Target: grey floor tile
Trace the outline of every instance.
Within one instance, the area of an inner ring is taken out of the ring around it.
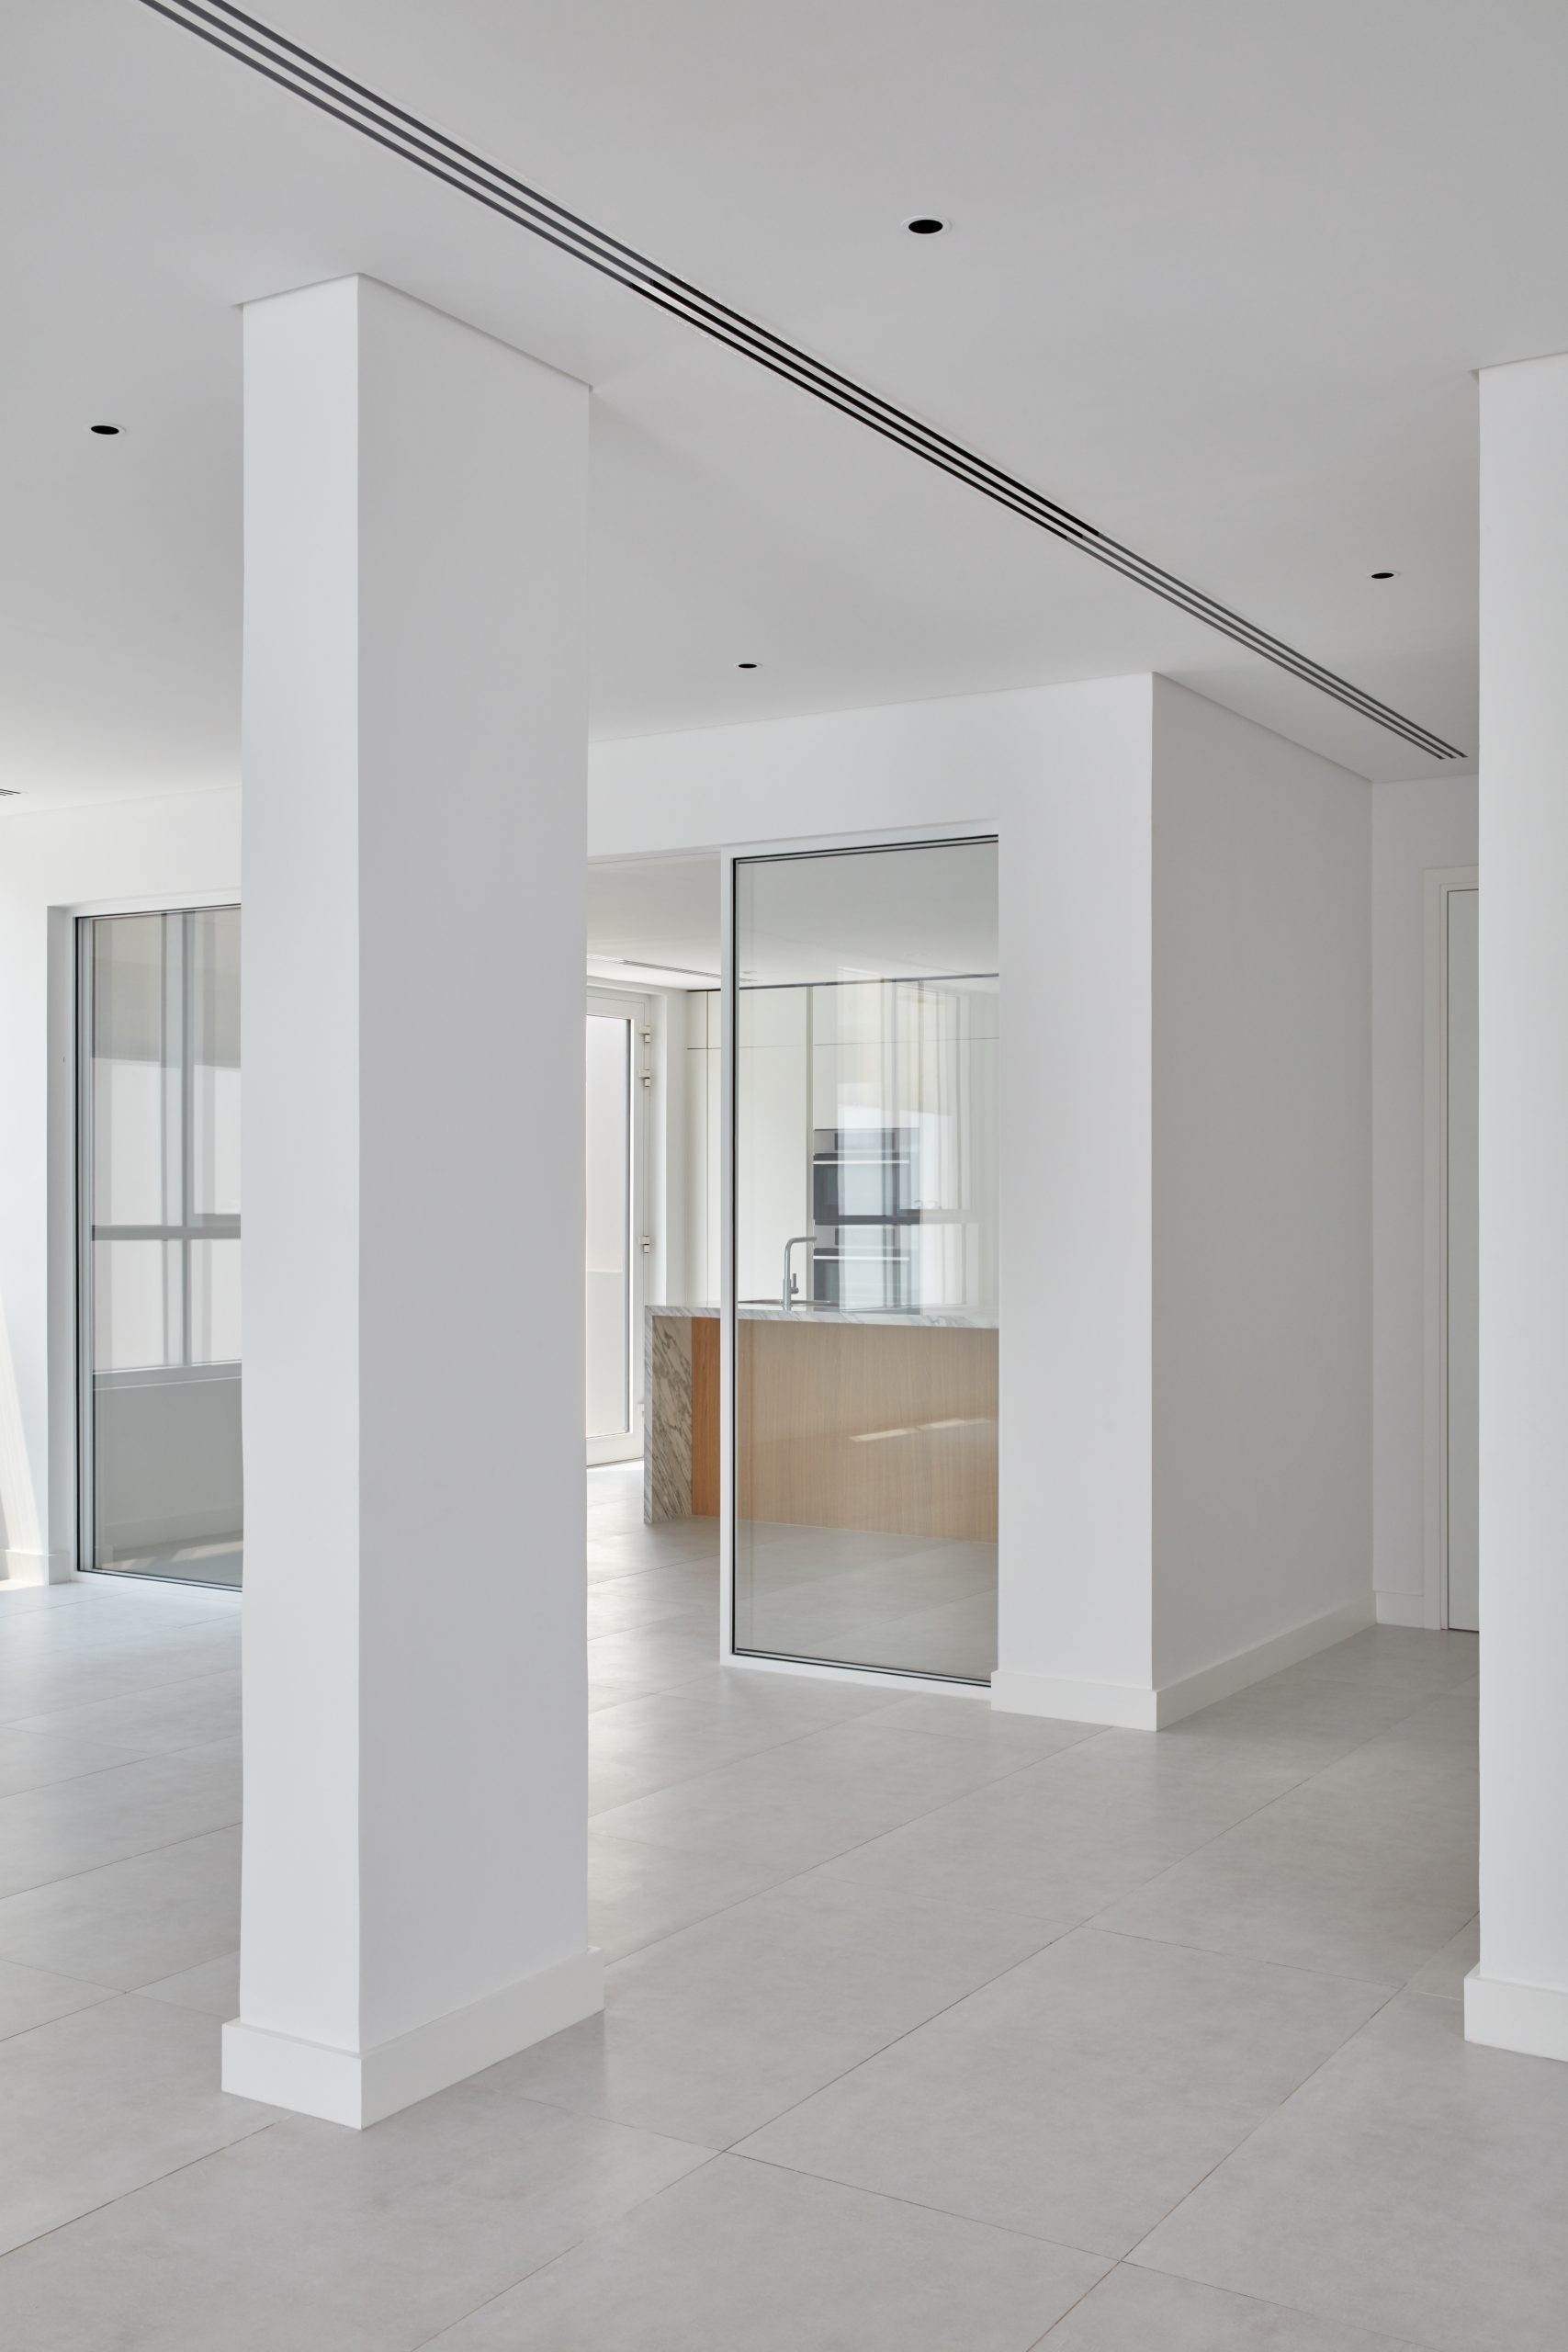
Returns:
[[[719,1912],[795,1874],[743,1846],[730,1852],[706,1852],[649,1845],[606,1833],[594,1822],[589,1833],[590,1934],[608,1961],[615,1961]]]
[[[358,2134],[294,2118],[141,2191],[0,2263],[0,2340],[42,2352],[405,2352],[705,2161],[702,2151],[527,2103],[483,2075]]]
[[[0,1723],[25,1722],[65,1709],[96,1705],[235,1668],[240,1650],[235,1632],[186,1628],[164,1634],[155,1628],[140,1628],[133,1636],[67,1644],[57,1641],[9,1644],[0,1650]]]
[[[0,1798],[139,1760],[136,1751],[59,1731],[41,1734],[7,1727],[0,1728]]]
[[[84,1779],[71,1779],[0,1799],[0,1897],[239,1823],[241,1812],[240,1757],[231,1742],[120,1764]]]
[[[734,2159],[719,2158],[436,2339],[444,2352],[1026,2352],[1095,2278],[1100,2266],[1080,2254]]]
[[[1422,1699],[1382,1690],[1375,1679],[1346,1681],[1330,1679],[1280,1689],[1280,1678],[1271,1678],[1180,1721],[1159,1736],[1173,1747],[1235,1746],[1258,1758],[1273,1761],[1301,1778],[1323,1769],[1400,1723]]]
[[[682,1571],[658,1567],[639,1575],[604,1580],[590,1586],[587,1594],[587,1627],[590,1639],[647,1624],[677,1623],[705,1627],[716,1641],[717,1600],[712,1578],[705,1573],[694,1588]]]
[[[879,1713],[815,1733],[637,1800],[598,1816],[606,1830],[645,1842],[720,1851],[744,1843],[783,1869],[803,1871],[1017,1769],[1018,1758],[986,1754],[963,1743],[884,1728]]]
[[[238,1941],[240,1836],[236,1830],[221,1830],[0,1900],[0,1957],[127,1991],[233,1951]]]
[[[719,2148],[726,2146],[1041,1947],[1051,1930],[1041,1921],[958,1910],[907,1898],[866,1894],[817,1878],[790,1882],[637,1953],[610,1970],[604,2016],[588,2020],[511,2062],[519,2086],[532,2096]]]
[[[1301,1786],[1099,1915],[1100,1925],[1131,1933],[1401,1985],[1453,1936],[1477,1908],[1473,1794],[1439,1803],[1435,1792],[1390,1794],[1387,1768],[1369,1766],[1365,1751]]]
[[[1108,2275],[1047,2335],[1041,2352],[1399,2352],[1394,2338],[1329,2324],[1247,2297],[1205,2287],[1122,2264]]]
[[[708,1668],[717,1657],[717,1625],[699,1625],[681,1621],[667,1621],[590,1638],[586,1646],[591,1699],[602,1705],[676,1688]]]
[[[148,1754],[171,1751],[232,1736],[240,1724],[240,1675],[237,1668],[202,1675],[87,1703],[39,1712],[20,1720],[20,1728],[73,1735]]]
[[[1329,1682],[1353,1683],[1406,1696],[1413,1705],[1422,1697],[1468,1679],[1476,1672],[1476,1637],[1461,1634],[1433,1634],[1413,1629],[1374,1626],[1271,1678],[1287,1689],[1317,1687]]]
[[[1383,1994],[1364,1984],[1079,1929],[953,2007],[745,2142],[745,2154],[1118,2257],[1373,2013]]]
[[[681,1696],[701,1697],[722,1706],[730,1714],[785,1721],[793,1730],[818,1729],[890,1710],[904,1694],[883,1683],[821,1679],[808,1674],[720,1662],[716,1654],[699,1672],[682,1679]]]
[[[728,1712],[706,1699],[673,1691],[597,1710],[590,1719],[590,1812],[596,1815],[655,1791],[788,1742],[813,1727],[772,1716]]]
[[[16,1585],[6,1579],[0,1582],[0,1634],[8,1626],[36,1611],[74,1605],[77,1589],[74,1583],[50,1585]]]
[[[881,1885],[985,1906],[1035,1909],[1049,1918],[1085,1919],[1270,1800],[1291,1774],[1242,1750],[1166,1744],[1164,1736],[1103,1731],[849,1852],[831,1865],[835,1874],[865,1885]]]
[[[237,1599],[107,1578],[0,1595],[0,2110],[39,2146],[12,2179],[13,2202],[36,2192],[76,2217],[0,2258],[0,2341],[37,2352],[412,2352],[413,2346],[680,2346],[1037,2344],[1132,2352],[1377,2352],[1386,2343],[1521,2352],[1555,2339],[1564,2069],[1463,2047],[1458,1997],[1474,1953],[1475,1642],[1380,1627],[1152,1737],[996,1714],[983,1700],[720,1665],[714,1523],[644,1528],[635,1464],[590,1474],[589,1570],[598,1815],[590,1837],[594,1934],[614,1960],[610,2014],[362,2136],[287,2119],[228,2147],[199,2121],[217,2093],[216,2022],[235,2011],[238,1835],[229,1826],[163,1838],[234,1815]],[[784,1528],[754,1530],[761,1583],[835,1629],[933,1637],[986,1600],[987,1564],[942,1546]],[[705,2147],[744,2131],[770,2160],[709,2161]],[[1360,2029],[1382,1973],[1412,1991]],[[1029,2293],[985,2299],[1012,2263]],[[1096,2287],[1134,2227],[1154,2233]]]
[[[985,1748],[1021,1764],[1035,1761],[1097,1735],[1097,1726],[995,1712],[987,1696],[944,1694],[901,1696],[885,1709],[882,1719],[888,1728],[920,1732],[929,1736],[961,1740]]]
[[[108,2000],[0,2042],[0,2106],[6,2114],[7,2141],[26,2158],[0,2168],[0,2250],[17,2245],[276,2120],[276,2110],[225,2095],[219,2088],[219,2028],[207,2018],[131,1996]]]
[[[694,1562],[716,1562],[719,1544],[716,1521],[708,1527],[694,1522],[670,1522],[626,1532],[599,1532],[590,1530],[587,1558],[594,1569],[623,1576]]]
[[[1568,2295],[1568,2067],[1465,2044],[1460,2008],[1450,2001],[1402,1995],[1170,2214],[1136,2250],[1139,2263],[1450,2352],[1562,2352]]]
[[[0,1961],[0,2038],[6,2038],[112,1996],[106,1987],[54,1973]]]
[[[137,1987],[140,1997],[166,2001],[225,2022],[239,2015],[239,1954],[237,1951]]]
[[[1464,1979],[1479,1963],[1479,1917],[1471,1920],[1414,1975],[1409,1984],[1410,1991],[1462,2002]]]

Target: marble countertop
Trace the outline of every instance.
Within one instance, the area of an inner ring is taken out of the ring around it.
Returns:
[[[785,1311],[781,1305],[743,1302],[737,1308],[741,1320],[791,1321],[913,1328],[978,1329],[998,1329],[998,1318],[958,1311],[861,1311],[802,1304]],[[715,1304],[649,1304],[645,1310],[648,1318],[716,1319],[722,1310]]]

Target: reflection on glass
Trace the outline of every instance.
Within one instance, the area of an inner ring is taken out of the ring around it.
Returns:
[[[238,1216],[240,1204],[239,915],[235,909],[200,910],[189,918],[193,959],[190,1007],[189,1080],[192,1091],[190,1149],[190,1209],[197,1217]],[[231,1260],[237,1271],[237,1249]]]
[[[243,1511],[240,1430],[239,914],[234,909],[96,918],[81,923],[83,1244],[82,1559],[89,1566],[231,1586],[240,1582]]]
[[[631,1022],[624,1016],[587,1015],[586,1242],[586,1433],[590,1440],[623,1434],[631,1429],[630,1234],[630,1139]]]
[[[735,1646],[739,1650],[969,1680],[987,1679],[995,1666],[997,1461],[997,845],[975,842],[739,862],[736,868],[736,1432]]]

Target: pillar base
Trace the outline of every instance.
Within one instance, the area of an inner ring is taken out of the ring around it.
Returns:
[[[990,1679],[991,1704],[996,1711],[1116,1728],[1152,1730],[1157,1727],[1157,1692],[1151,1687],[1066,1679],[998,1669]]]
[[[1463,1987],[1464,2034],[1468,2041],[1529,2055],[1568,2062],[1568,1990],[1484,1977],[1477,1967],[1467,1974]]]
[[[594,1948],[362,2053],[314,2043],[235,2019],[222,2029],[222,2087],[226,2092],[356,2129],[365,2128],[599,2012],[604,2004],[603,1955]]]

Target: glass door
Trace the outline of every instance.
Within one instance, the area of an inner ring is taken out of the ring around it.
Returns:
[[[82,1567],[237,1587],[242,1567],[239,910],[220,908],[85,918],[78,923],[79,1484]]]
[[[588,1463],[599,1464],[635,1458],[641,1452],[643,1267],[649,1242],[643,1221],[645,1107],[650,1081],[651,1023],[647,1001],[593,992],[588,998],[586,1026],[585,1410]]]
[[[997,1069],[998,1065],[997,843],[990,840],[738,860],[734,880],[735,1650],[963,1681],[987,1681],[996,1663],[998,1371]]]

